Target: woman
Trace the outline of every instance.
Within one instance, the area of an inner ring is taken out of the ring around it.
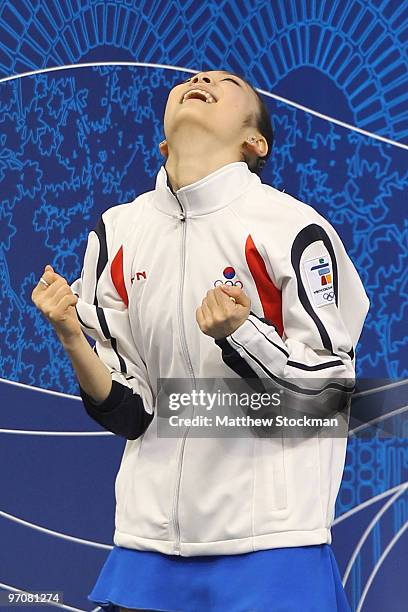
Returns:
[[[354,352],[368,308],[368,299],[357,273],[333,227],[311,207],[261,182],[258,174],[272,147],[272,131],[264,104],[254,89],[243,79],[225,71],[202,72],[170,90],[164,117],[165,140],[159,147],[166,161],[157,175],[155,188],[130,202],[106,209],[88,238],[82,274],[71,286],[48,265],[31,298],[53,325],[75,369],[84,406],[94,420],[127,440],[115,485],[116,505],[114,545],[89,599],[109,610],[129,608],[193,612],[276,612],[349,611],[330,543],[334,507],[343,471],[347,437],[302,436],[194,436],[192,425],[182,426],[176,435],[160,435],[168,397],[157,379],[169,379],[179,393],[188,380],[196,390],[204,379],[260,379],[285,390],[317,413],[322,408],[328,413],[347,406],[355,380]],[[96,340],[93,351],[82,332]]]

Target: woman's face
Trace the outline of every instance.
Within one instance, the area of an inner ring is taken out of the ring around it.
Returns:
[[[205,136],[213,134],[217,144],[228,145],[240,145],[248,134],[248,127],[244,128],[243,124],[247,116],[258,113],[258,103],[255,94],[245,81],[234,75],[224,71],[200,72],[172,88],[169,94],[164,115],[164,130],[168,144],[172,143],[179,132],[179,127],[183,128],[182,132],[185,136],[185,127],[188,126],[195,130],[191,134],[197,135],[197,127]]]

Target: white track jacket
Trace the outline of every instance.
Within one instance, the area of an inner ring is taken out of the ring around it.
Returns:
[[[165,438],[156,435],[157,378],[232,378],[250,376],[305,383],[312,378],[316,395],[334,380],[344,379],[346,388],[355,385],[354,351],[370,304],[356,270],[334,228],[311,207],[264,183],[241,162],[234,162],[173,193],[163,165],[158,173],[155,188],[128,203],[115,205],[103,212],[88,238],[81,277],[70,286],[79,298],[76,308],[83,331],[95,340],[94,349],[112,373],[112,390],[106,400],[98,405],[79,387],[86,412],[103,427],[127,439],[115,484],[116,504],[114,543],[119,546],[185,556],[244,553],[264,549],[330,543],[335,502],[343,473],[347,439],[313,436],[303,439],[240,437],[196,438],[186,426],[181,437]],[[207,291],[223,281],[241,286],[251,301],[251,315],[231,336],[216,341],[200,331],[195,314]],[[334,393],[343,393],[340,385],[332,384]]]

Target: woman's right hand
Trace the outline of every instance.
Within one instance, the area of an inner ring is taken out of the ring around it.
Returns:
[[[80,337],[82,332],[76,311],[75,306],[78,301],[78,297],[73,293],[65,278],[56,273],[51,266],[47,263],[42,276],[50,286],[47,287],[39,281],[32,293],[31,298],[35,305],[50,322],[54,328],[59,338],[63,344],[68,344]]]

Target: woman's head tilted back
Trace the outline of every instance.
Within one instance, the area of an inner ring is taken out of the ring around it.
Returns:
[[[199,73],[186,79],[172,88],[169,94],[164,115],[164,131],[166,139],[159,148],[165,157],[172,156],[172,150],[179,160],[182,155],[215,156],[221,163],[234,161],[245,161],[252,172],[260,174],[271,152],[273,141],[273,131],[268,111],[262,99],[256,91],[245,79],[228,71],[214,70]]]

